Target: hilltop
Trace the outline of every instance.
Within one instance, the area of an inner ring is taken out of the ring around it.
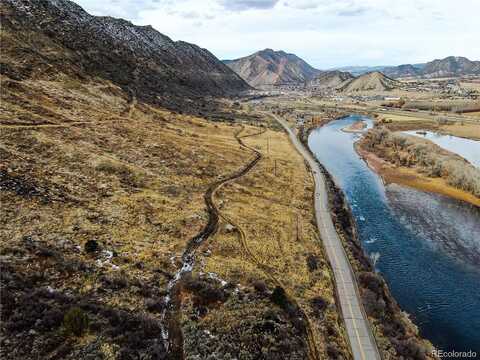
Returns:
[[[372,72],[360,76],[352,80],[343,86],[338,90],[340,90],[346,93],[366,91],[388,91],[393,89],[398,86],[398,82],[386,76],[380,72]]]
[[[314,68],[296,55],[287,53],[283,51],[275,51],[271,49],[266,49],[245,57],[233,60],[226,60],[225,64],[238,74],[253,87],[288,85],[300,85],[305,84],[321,71]]]
[[[308,84],[307,88],[314,90],[335,89],[340,88],[345,85],[349,82],[354,79],[353,75],[347,72],[343,72],[336,70],[334,71],[326,71],[319,74],[312,79]]]

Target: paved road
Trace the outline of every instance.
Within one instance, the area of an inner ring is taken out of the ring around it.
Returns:
[[[272,114],[271,115],[282,125],[287,132],[293,144],[299,152],[305,159],[312,169],[315,181],[315,203],[316,217],[318,228],[333,270],[336,283],[339,300],[353,355],[355,360],[372,360],[381,359],[376,343],[370,329],[370,325],[361,304],[359,293],[354,274],[341,241],[335,229],[330,213],[328,203],[327,189],[324,177],[319,166],[310,153],[303,145],[284,120]]]

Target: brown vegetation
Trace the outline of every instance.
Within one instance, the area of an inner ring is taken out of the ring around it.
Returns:
[[[169,282],[178,270],[180,257],[188,242],[207,222],[204,199],[205,191],[220,178],[236,172],[252,160],[253,153],[240,147],[234,135],[240,130],[230,119],[243,119],[246,135],[259,134],[243,139],[248,145],[261,151],[265,157],[247,176],[227,185],[214,196],[223,216],[219,232],[200,249],[192,277],[180,291],[182,302],[180,312],[186,354],[208,356],[213,350],[221,358],[228,358],[228,354],[262,354],[266,358],[288,357],[302,359],[308,356],[306,344],[314,344],[319,359],[349,357],[344,331],[334,300],[332,279],[313,223],[312,195],[313,184],[303,162],[282,132],[247,124],[258,124],[268,127],[268,122],[240,111],[227,109],[229,120],[217,113],[207,115],[215,122],[137,103],[119,88],[107,82],[40,80],[13,80],[2,76],[2,113],[0,119],[0,154],[2,161],[0,171],[2,294],[2,356],[9,359],[40,357],[81,358],[89,356],[127,358],[164,356],[166,350],[160,335],[165,328],[162,318]],[[285,291],[287,302],[279,302],[273,291],[278,287]],[[241,242],[239,226],[246,235],[246,242]]]
[[[384,128],[378,128],[369,131],[367,135],[361,141],[359,145],[362,150],[376,154],[381,158],[398,167],[411,168],[416,170],[420,173],[428,178],[439,178],[444,180],[446,185],[450,186],[468,193],[472,195],[476,198],[480,198],[480,170],[471,165],[464,159],[443,149],[427,140],[402,134],[395,133],[391,132]]]

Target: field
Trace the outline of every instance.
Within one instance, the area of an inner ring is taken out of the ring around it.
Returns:
[[[327,352],[338,351],[347,355],[349,349],[343,339],[343,331],[338,314],[330,305],[335,303],[331,275],[315,226],[312,208],[313,180],[300,157],[282,132],[269,130],[259,134],[257,129],[246,129],[244,139],[245,143],[261,152],[264,156],[252,171],[241,179],[226,186],[216,195],[222,218],[220,230],[204,251],[210,253],[206,259],[202,271],[239,284],[243,287],[255,286],[272,290],[280,285],[307,316],[307,328],[313,338],[308,344],[310,350],[315,347],[321,358],[328,357]],[[200,328],[224,339],[248,324],[247,320],[237,316],[233,309],[240,305],[234,301],[214,311],[200,323]],[[265,305],[260,301],[250,304],[261,312],[266,310]],[[223,331],[218,331],[219,325]]]
[[[432,130],[451,135],[461,137],[474,139],[480,139],[480,122],[476,122],[466,118],[464,121],[452,121],[447,124],[443,124],[434,117],[430,117],[423,115],[394,113],[387,113],[383,112],[377,114],[379,122],[383,123],[390,129],[398,131],[415,130]],[[468,113],[469,117],[475,113]],[[442,117],[441,114],[438,118]]]

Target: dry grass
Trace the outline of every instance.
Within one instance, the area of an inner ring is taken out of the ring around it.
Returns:
[[[440,132],[460,137],[472,139],[476,140],[480,140],[480,123],[478,124],[465,123],[465,124],[446,125],[440,126],[439,130]]]
[[[311,303],[312,299],[321,296],[330,304],[334,303],[332,276],[327,265],[314,222],[312,204],[313,182],[300,155],[296,151],[282,132],[268,130],[262,135],[246,138],[245,142],[261,151],[265,156],[249,174],[240,180],[225,187],[217,196],[221,211],[246,233],[246,244],[242,244],[239,233],[235,231],[227,231],[228,224],[224,222],[219,233],[215,237],[209,246],[212,253],[205,262],[204,271],[218,274],[222,278],[247,286],[258,280],[265,281],[271,289],[280,282],[287,292],[296,298],[313,323],[317,346],[326,358],[326,346],[328,342],[337,344],[338,348],[345,350],[347,345],[342,339],[338,314],[331,307],[324,314],[326,321],[316,315]],[[306,261],[310,257],[318,260],[318,269],[310,270]],[[329,328],[333,328],[338,335],[329,339],[327,333]],[[226,322],[235,322],[239,320],[227,318]],[[247,129],[252,133],[256,129]]]
[[[452,124],[444,125],[439,124],[434,118],[423,117],[413,113],[408,115],[394,114],[378,114],[381,123],[383,122],[389,129],[397,131],[417,130],[432,130],[451,135],[461,137],[473,139],[480,139],[480,123],[476,123],[467,119],[463,122],[457,122]],[[475,113],[468,113],[469,117]]]
[[[239,126],[178,114],[141,104],[132,105],[125,94],[109,83],[84,83],[57,81],[27,81],[17,82],[2,78],[6,85],[2,90],[0,129],[1,182],[0,201],[2,260],[23,277],[46,274],[35,286],[41,289],[50,287],[61,293],[73,294],[82,299],[94,299],[109,308],[134,314],[144,314],[147,301],[161,301],[169,279],[178,269],[179,259],[188,240],[205,225],[207,218],[203,196],[207,187],[221,176],[232,173],[245,165],[252,157],[252,153],[240,147],[234,136]],[[333,297],[333,283],[313,221],[312,197],[313,183],[300,156],[295,152],[282,132],[268,130],[265,134],[244,139],[246,143],[259,149],[266,156],[247,176],[223,188],[217,195],[221,211],[245,229],[248,247],[264,267],[253,262],[239,241],[238,233],[226,231],[224,221],[217,235],[206,243],[212,254],[200,253],[195,272],[213,272],[230,283],[241,284],[239,289],[252,289],[255,281],[263,279],[272,290],[277,278],[312,320],[316,345],[327,359],[327,343],[347,355],[347,346]],[[207,318],[189,320],[189,324],[208,324],[209,320],[227,317],[231,324],[242,324],[244,317],[255,318],[256,313],[268,314],[269,307],[274,306],[268,297],[258,301],[243,302],[240,313],[231,302],[209,310]],[[25,248],[27,240],[61,254],[62,262],[40,260],[38,254]],[[72,344],[79,349],[98,340],[93,329],[90,333]],[[64,274],[63,263],[81,264],[91,270]],[[331,305],[320,315],[311,301],[320,297]],[[92,255],[85,252],[84,245],[92,239],[100,245],[100,251]],[[317,269],[308,268],[307,258],[316,263]],[[260,129],[249,126],[244,133],[255,133]],[[148,314],[159,319],[159,313]]]
[[[2,266],[9,266],[26,279],[34,274],[44,274],[43,280],[34,286],[41,289],[48,287],[87,299],[95,298],[114,309],[126,309],[138,314],[145,312],[145,302],[150,296],[160,300],[170,276],[177,270],[177,260],[189,239],[205,225],[206,215],[203,194],[208,185],[221,175],[230,173],[242,166],[250,156],[239,149],[233,135],[236,128],[225,123],[212,123],[203,119],[171,113],[163,109],[155,109],[139,104],[129,118],[124,115],[128,105],[127,97],[107,83],[94,83],[64,87],[62,83],[46,81],[24,81],[19,83],[8,80],[10,84],[2,87],[2,110],[0,133],[1,181],[0,202]],[[36,253],[25,249],[25,239],[62,255],[62,263],[41,260]],[[103,278],[125,274],[127,287],[115,291],[105,290]],[[63,264],[82,264],[90,269],[65,276]],[[95,254],[86,254],[83,247],[89,239],[100,243],[101,250]],[[49,125],[37,126],[47,120]]]

